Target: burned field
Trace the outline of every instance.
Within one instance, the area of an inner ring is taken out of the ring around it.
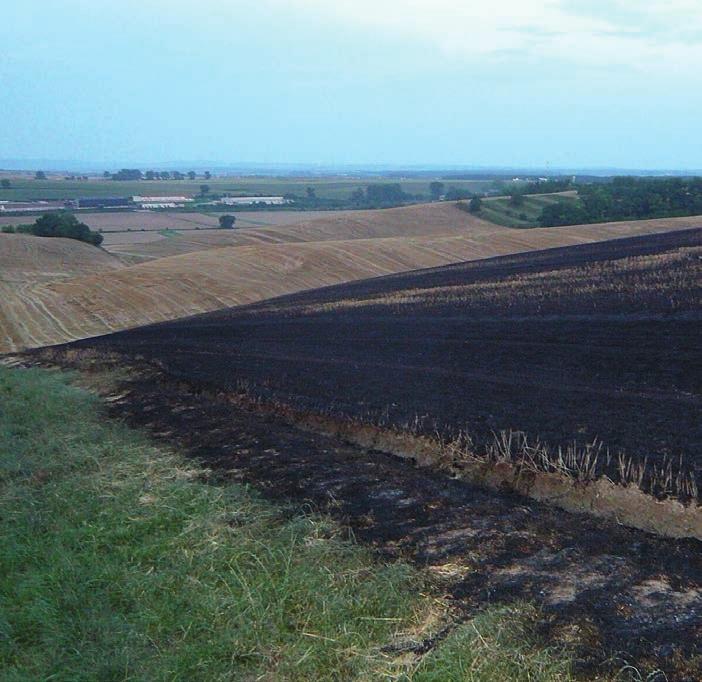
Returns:
[[[457,621],[488,603],[527,599],[541,605],[545,640],[569,647],[585,676],[619,670],[627,660],[646,674],[659,667],[671,681],[702,679],[702,561],[699,541],[662,538],[587,515],[573,514],[511,494],[500,494],[408,464],[385,453],[300,429],[280,418],[314,414],[426,436],[468,434],[475,449],[494,447],[496,434],[518,431],[557,450],[577,441],[582,449],[595,440],[642,463],[658,497],[681,494],[676,461],[699,482],[700,408],[700,265],[702,230],[687,231],[506,257],[348,284],[30,353],[36,358],[85,369],[103,364],[134,370],[110,402],[110,413],[175,444],[220,472],[251,483],[268,496],[309,503],[347,522],[356,536],[385,554],[410,558],[434,573],[455,605]],[[618,476],[601,457],[596,474]]]
[[[337,286],[170,323],[156,325],[76,344],[142,356],[157,363],[171,375],[310,413],[328,415],[455,441],[463,439],[474,450],[493,452],[493,457],[516,456],[525,444],[551,459],[570,456],[572,465],[593,469],[586,474],[634,482],[658,496],[696,497],[702,484],[702,420],[702,375],[700,286],[702,269],[702,229],[677,232],[498,258]],[[571,460],[587,456],[586,463]]]

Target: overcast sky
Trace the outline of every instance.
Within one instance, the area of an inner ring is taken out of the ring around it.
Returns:
[[[702,0],[505,0],[498,2],[459,0],[127,0],[116,2],[76,0],[4,0],[0,20],[0,158],[69,159],[100,162],[205,160],[223,163],[422,164],[555,167],[702,168]]]

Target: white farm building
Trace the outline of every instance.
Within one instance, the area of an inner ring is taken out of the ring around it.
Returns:
[[[282,196],[247,196],[243,197],[222,197],[219,201],[219,203],[232,206],[241,205],[252,205],[258,203],[270,205],[283,205],[290,202]]]

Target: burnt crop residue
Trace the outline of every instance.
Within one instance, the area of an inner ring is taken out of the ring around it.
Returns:
[[[156,363],[171,375],[229,391],[242,391],[273,404],[288,405],[295,409],[468,444],[470,450],[489,459],[497,456],[521,460],[526,453],[546,471],[568,468],[576,479],[606,477],[614,481],[634,485],[659,498],[675,497],[687,504],[698,500],[702,482],[702,354],[699,341],[702,336],[702,230],[697,229],[499,258],[338,286],[78,343],[73,347],[137,354]]]

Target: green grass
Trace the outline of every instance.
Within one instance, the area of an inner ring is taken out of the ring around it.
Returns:
[[[11,178],[12,187],[8,189],[0,189],[0,200],[16,201],[69,199],[83,197],[129,196],[136,195],[180,195],[193,196],[199,193],[201,184],[209,185],[213,194],[228,192],[237,195],[262,194],[280,195],[291,193],[305,196],[307,186],[314,187],[318,197],[322,199],[348,199],[354,190],[372,183],[392,183],[398,180],[373,177],[369,178],[282,178],[238,177],[172,181],[158,181],[126,182],[106,180],[70,181],[51,177],[46,180],[21,179]],[[428,200],[430,179],[411,179],[399,181],[404,191],[413,195],[424,195]],[[445,181],[446,187],[454,186],[469,192],[480,192],[492,186],[492,181],[458,181]]]
[[[552,195],[525,195],[522,206],[515,206],[511,204],[510,199],[505,197],[483,200],[480,216],[494,223],[510,227],[529,228],[539,226],[539,219],[544,206],[560,201],[577,201],[574,196]]]
[[[206,472],[179,456],[154,447],[144,435],[101,417],[98,398],[72,384],[70,376],[56,372],[0,368],[0,681],[35,680],[351,680],[569,680],[566,663],[532,644],[529,627],[534,613],[527,607],[493,610],[458,628],[446,641],[421,660],[382,653],[381,647],[389,642],[430,633],[427,615],[438,611],[422,574],[402,563],[380,564],[328,519],[264,501],[243,486],[210,481]]]

